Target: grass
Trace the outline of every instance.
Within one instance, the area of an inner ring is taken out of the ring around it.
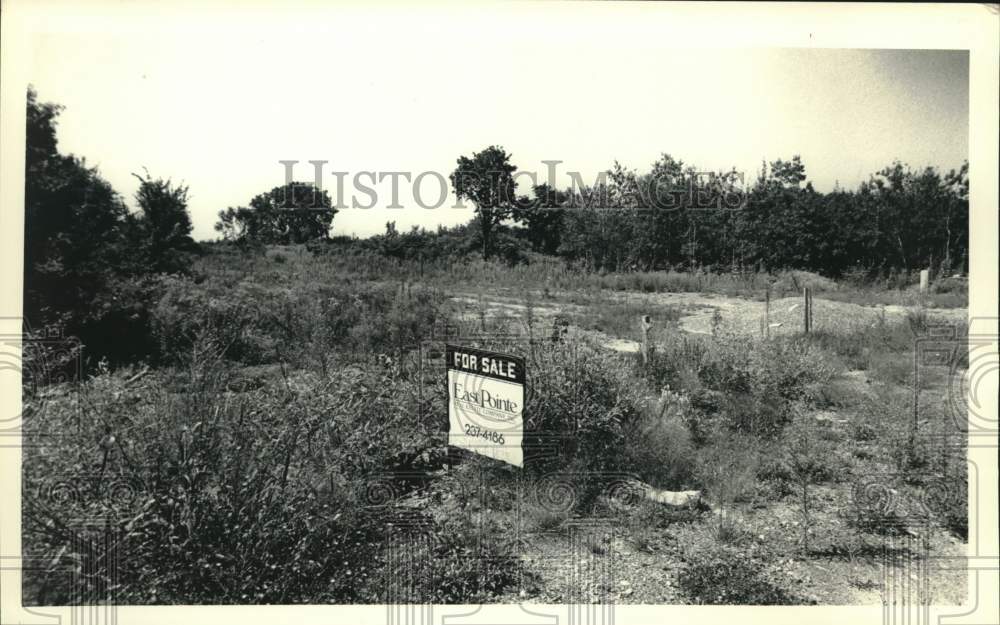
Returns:
[[[929,293],[919,294],[914,290],[920,279],[916,274],[895,275],[890,279],[836,281],[805,271],[752,272],[699,269],[695,271],[635,271],[623,273],[592,272],[572,267],[555,258],[532,254],[527,264],[509,265],[473,259],[428,261],[424,263],[406,263],[350,247],[338,248],[334,243],[325,254],[312,254],[302,246],[273,246],[264,255],[243,253],[230,244],[215,244],[197,264],[197,269],[205,275],[226,276],[231,282],[252,275],[257,279],[289,275],[284,267],[275,268],[275,262],[293,265],[295,274],[326,281],[333,275],[346,276],[365,282],[384,282],[390,275],[392,280],[414,282],[450,290],[474,290],[485,284],[514,293],[537,291],[542,300],[560,292],[593,294],[607,291],[639,293],[704,293],[763,300],[768,288],[773,298],[798,295],[805,285],[826,299],[873,306],[882,305],[911,306],[919,303],[934,308],[959,308],[968,306],[967,283],[954,279],[942,279],[934,282]],[[275,261],[274,256],[285,257],[286,261]]]
[[[781,550],[796,550],[806,561],[880,537],[892,524],[849,496],[854,485],[871,475],[893,475],[889,488],[913,502],[926,490],[943,493],[928,504],[933,527],[962,539],[965,519],[964,462],[932,443],[947,438],[960,450],[963,438],[949,429],[946,370],[922,370],[918,437],[913,435],[912,379],[914,344],[933,326],[925,311],[849,330],[834,326],[808,335],[750,336],[717,328],[710,336],[680,332],[681,307],[652,305],[631,294],[692,291],[758,298],[767,284],[814,285],[828,299],[882,296],[800,273],[735,275],[706,273],[585,274],[548,261],[512,267],[491,264],[400,266],[386,258],[312,254],[299,245],[253,254],[218,245],[200,259],[193,278],[165,278],[151,317],[160,352],[141,376],[139,366],[99,370],[79,384],[26,390],[25,409],[38,414],[36,436],[73,432],[54,447],[31,447],[25,454],[25,553],[52,563],[48,571],[26,572],[25,601],[56,603],[69,595],[57,572],[72,558],[73,519],[109,513],[126,554],[119,597],[131,603],[383,602],[384,582],[410,565],[442,581],[416,590],[414,599],[465,603],[507,600],[533,576],[520,557],[552,536],[565,541],[574,525],[614,522],[637,549],[675,559],[682,599],[695,603],[801,603],[809,601],[779,562]],[[495,333],[464,341],[472,346],[524,355],[531,379],[526,400],[527,430],[539,447],[520,470],[447,447],[447,417],[440,359],[421,358],[417,346],[441,341],[442,324],[475,329],[486,320]],[[561,303],[577,304],[559,311],[573,326],[623,338],[635,337],[639,313],[656,317],[651,362],[612,352],[589,338],[552,341],[544,326]],[[521,328],[516,318],[469,319],[449,297],[488,284],[481,306],[504,295],[538,313],[536,341],[501,332]],[[611,491],[628,477],[670,490],[701,490],[712,509],[673,510],[644,500],[611,503]],[[83,494],[53,506],[57,478],[94,473]],[[593,538],[582,546],[591,556],[604,557],[615,547]],[[130,484],[133,499],[111,498],[116,484]],[[96,565],[90,582],[97,588],[111,571]],[[556,582],[543,576],[530,582],[543,593]],[[776,520],[797,524],[765,532]]]
[[[651,306],[646,303],[635,301],[603,301],[598,297],[592,297],[583,310],[575,319],[576,323],[584,329],[596,330],[615,337],[630,338],[637,340],[641,337],[639,318],[648,314],[658,331],[675,326],[681,315],[681,309],[676,306]]]

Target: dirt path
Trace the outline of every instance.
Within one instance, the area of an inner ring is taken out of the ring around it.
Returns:
[[[762,301],[718,295],[690,293],[660,293],[650,294],[629,292],[610,295],[633,302],[646,302],[653,308],[668,306],[681,307],[683,311],[680,321],[680,328],[690,333],[711,334],[714,316],[718,313],[719,330],[739,334],[757,334],[761,332],[767,305]],[[900,305],[880,306],[869,306],[829,300],[816,296],[813,300],[813,329],[820,331],[852,331],[884,321],[895,322],[905,320],[912,310]],[[771,335],[801,332],[803,321],[802,297],[785,297],[771,301],[768,319]],[[967,320],[967,309],[924,308],[927,317],[942,323],[953,323]]]
[[[679,328],[694,334],[711,334],[716,323],[719,331],[743,335],[761,335],[764,330],[765,302],[742,298],[698,293],[649,293],[608,291],[603,300],[639,308],[647,306],[655,317],[656,311],[668,308],[680,309]],[[817,331],[851,332],[883,322],[897,322],[905,320],[912,310],[899,305],[881,306],[867,306],[813,297],[813,328]],[[482,309],[489,319],[501,316],[524,323],[528,309],[524,297],[511,294],[492,294],[482,297],[467,293],[456,293],[451,299],[467,309],[469,318],[475,318]],[[771,300],[767,322],[769,332],[771,336],[800,332],[803,324],[803,308],[800,296]],[[570,293],[556,293],[550,298],[534,297],[531,307],[534,321],[548,325],[559,315],[570,321],[586,312],[586,305],[568,301],[576,298]],[[923,312],[935,323],[952,324],[967,321],[967,309],[924,308]],[[623,337],[610,337],[607,341],[608,346],[619,351],[636,351],[638,343]]]

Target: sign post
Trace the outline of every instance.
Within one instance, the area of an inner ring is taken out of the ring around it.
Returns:
[[[523,468],[523,452],[522,448],[525,371],[525,361],[521,357],[470,348],[446,345],[449,427],[449,444]]]

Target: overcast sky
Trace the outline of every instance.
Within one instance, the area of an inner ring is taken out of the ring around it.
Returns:
[[[762,161],[800,154],[815,188],[828,191],[836,181],[849,189],[897,158],[915,167],[957,168],[968,155],[968,54],[960,51],[680,48],[658,32],[657,18],[613,21],[605,9],[571,15],[558,5],[507,4],[482,10],[346,10],[304,15],[206,16],[196,21],[166,17],[113,25],[60,26],[36,39],[29,73],[41,99],[65,105],[58,131],[61,150],[86,157],[130,203],[138,182],[129,174],[146,166],[151,174],[188,183],[196,239],[213,238],[216,213],[284,182],[281,160],[298,160],[296,179],[312,179],[310,160],[327,160],[326,172],[367,170],[451,173],[458,157],[497,143],[508,149],[517,167],[545,176],[544,160],[560,160],[559,172],[579,171],[588,182],[615,162],[644,171],[664,151],[705,171],[735,167],[753,177]],[[335,217],[333,233],[366,235],[382,231],[387,218],[401,226],[461,223],[471,217],[470,210],[418,208],[406,183],[399,192],[404,209],[391,209],[389,180],[380,185],[378,209],[345,209]],[[432,177],[420,187],[425,203],[435,203],[440,187]]]

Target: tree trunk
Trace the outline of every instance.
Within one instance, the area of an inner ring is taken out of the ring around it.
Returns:
[[[488,262],[489,256],[489,241],[492,228],[491,218],[488,214],[486,210],[482,210],[480,214],[482,238],[483,238],[483,260]]]
[[[950,245],[952,236],[951,233],[951,211],[949,206],[946,219],[946,236],[944,258],[944,263],[950,273],[951,269],[951,256],[950,258],[951,245]]]

